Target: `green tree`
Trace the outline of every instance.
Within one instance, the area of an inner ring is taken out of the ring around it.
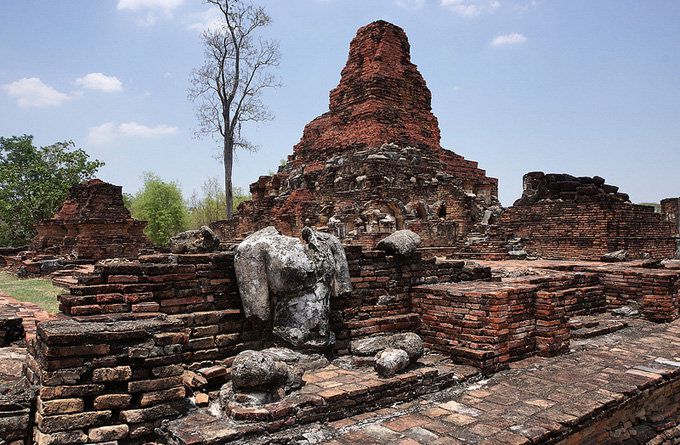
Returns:
[[[207,179],[202,188],[203,195],[200,197],[194,192],[189,200],[189,223],[191,228],[198,228],[209,224],[215,221],[227,219],[226,208],[226,195],[224,189],[217,178],[212,177]],[[242,201],[251,200],[251,196],[243,193],[239,187],[235,187],[233,191],[234,196],[233,203],[234,212]]]
[[[103,163],[97,160],[89,160],[88,154],[81,149],[75,149],[75,144],[71,141],[60,142],[44,147],[33,146],[33,136],[25,135],[6,138],[0,137],[0,245],[19,246],[26,244],[35,235],[34,226],[38,221],[50,218],[66,198],[71,187],[93,176]]]
[[[171,237],[187,229],[188,223],[188,214],[179,185],[174,182],[165,182],[156,175],[148,171],[144,175],[144,186],[129,202],[131,213],[137,219],[148,221],[145,233],[152,242],[159,246],[166,246]]]

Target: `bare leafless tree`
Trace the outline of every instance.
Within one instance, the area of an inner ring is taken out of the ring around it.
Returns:
[[[205,0],[220,11],[220,24],[208,27],[202,34],[205,56],[205,63],[191,73],[188,97],[195,103],[199,127],[195,134],[199,136],[211,135],[221,142],[224,165],[227,219],[233,218],[233,199],[232,176],[234,156],[236,148],[251,150],[257,148],[242,136],[243,123],[271,120],[273,116],[262,100],[262,94],[265,89],[279,87],[279,79],[270,72],[279,65],[280,55],[278,42],[260,37],[257,32],[271,23],[271,18],[262,7],[255,5],[248,0]]]

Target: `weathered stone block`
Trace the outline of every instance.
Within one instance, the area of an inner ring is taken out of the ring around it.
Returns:
[[[39,413],[36,414],[36,422],[37,426],[42,432],[49,433],[79,429],[96,426],[108,421],[112,415],[111,411],[93,411],[81,413],[50,416],[44,416]]]
[[[48,434],[42,432],[37,428],[34,433],[34,437],[37,445],[61,445],[82,444],[87,443],[88,437],[82,430],[66,431]]]
[[[83,411],[84,405],[83,399],[77,398],[60,399],[43,401],[43,399],[39,397],[37,403],[37,407],[39,412],[44,415],[66,414],[79,412]]]
[[[132,396],[128,394],[107,394],[96,397],[93,402],[93,405],[96,410],[117,409],[121,409],[125,408],[129,406],[132,398]]]
[[[99,427],[90,429],[88,433],[88,437],[91,441],[96,442],[100,442],[113,441],[123,439],[128,436],[129,430],[129,426],[124,424],[122,425],[116,425]]]
[[[174,376],[170,377],[148,380],[128,382],[128,389],[130,393],[157,391],[183,385],[182,384],[182,376]]]
[[[44,386],[39,389],[39,396],[44,400],[49,400],[63,398],[94,396],[103,393],[105,388],[103,384],[87,384],[83,385],[59,386]]]
[[[184,387],[178,387],[165,390],[143,393],[143,394],[140,400],[140,405],[143,407],[171,401],[179,399],[185,397],[186,391]]]
[[[94,369],[92,377],[92,381],[96,383],[101,382],[108,382],[125,381],[129,380],[132,376],[132,369],[128,366],[120,366],[113,368],[104,368]]]

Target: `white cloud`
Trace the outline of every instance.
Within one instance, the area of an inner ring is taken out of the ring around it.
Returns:
[[[87,89],[105,92],[117,92],[123,90],[122,82],[115,76],[108,76],[99,72],[97,73],[90,73],[80,78],[76,79],[76,83],[86,89]]]
[[[525,13],[532,9],[532,8],[536,7],[540,4],[540,0],[529,0],[522,4],[522,3],[515,5],[515,9],[521,13]]]
[[[145,137],[146,138],[177,134],[178,129],[175,127],[164,125],[159,125],[151,127],[136,123],[137,122],[130,122],[126,123],[123,123],[118,126],[119,131],[123,134],[129,136]]]
[[[145,14],[138,19],[138,24],[142,26],[149,26],[154,24],[160,16],[169,17],[173,14],[171,13],[182,4],[185,0],[118,0],[117,7],[118,10],[127,10],[135,12],[141,12]]]
[[[190,19],[187,25],[188,28],[196,31],[201,32],[207,29],[214,29],[219,28],[222,24],[224,19],[220,11],[216,8],[211,8],[199,13],[190,14]]]
[[[119,0],[117,6],[117,10],[125,10],[125,9],[134,11],[145,10],[150,10],[152,9],[166,11],[170,12],[180,6],[185,0]]]
[[[113,122],[108,122],[90,129],[88,135],[87,140],[89,144],[96,145],[110,143],[120,137],[153,138],[177,134],[178,128],[166,125],[148,126],[134,122],[121,123],[117,125]]]
[[[17,99],[17,105],[22,108],[43,108],[57,106],[70,99],[69,95],[61,92],[44,83],[38,78],[33,77],[31,78],[24,78],[2,86],[2,88],[9,96]]]
[[[403,8],[410,9],[418,9],[422,8],[425,4],[425,0],[395,0],[396,5]]]
[[[501,5],[499,0],[484,1],[476,0],[440,0],[440,5],[445,8],[450,10],[456,14],[463,17],[474,17],[478,16],[482,13],[486,12],[490,13],[496,11]]]
[[[98,126],[90,128],[87,139],[88,143],[91,144],[96,145],[108,143],[114,140],[116,135],[116,128],[114,122],[109,122]]]
[[[504,35],[499,35],[495,37],[491,40],[490,45],[494,47],[499,47],[503,46],[521,44],[526,42],[527,38],[523,34],[517,33],[511,33]]]

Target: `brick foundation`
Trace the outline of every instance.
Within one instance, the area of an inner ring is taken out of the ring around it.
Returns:
[[[39,386],[34,436],[35,442],[40,445],[121,441],[121,443],[141,442],[146,438],[150,438],[162,419],[176,417],[186,412],[189,407],[182,379],[183,368],[181,364],[186,361],[189,338],[182,325],[163,316],[143,319],[114,318],[80,322],[73,320],[48,321],[39,325],[37,341],[31,346],[27,369],[29,379]]]

